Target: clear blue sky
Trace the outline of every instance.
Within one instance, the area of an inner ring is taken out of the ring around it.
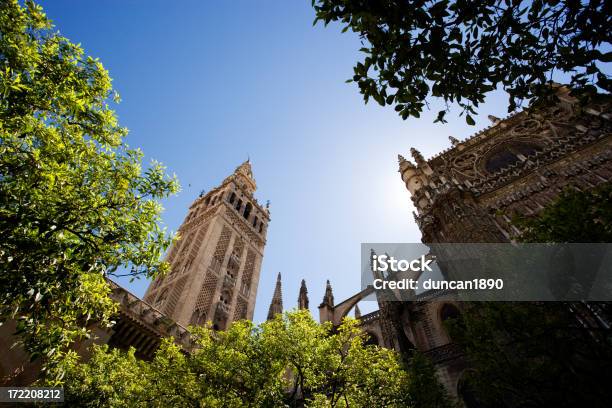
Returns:
[[[397,172],[397,153],[408,156],[412,145],[428,157],[450,146],[448,135],[463,139],[490,123],[485,115],[505,116],[505,96],[497,94],[487,100],[474,128],[452,114],[448,125],[432,124],[435,109],[418,119],[401,120],[391,108],[371,104],[365,105],[354,84],[345,84],[359,55],[360,42],[353,33],[341,34],[339,26],[312,26],[314,15],[310,0],[202,1],[107,0],[103,1],[45,0],[40,2],[63,35],[82,45],[88,54],[100,58],[114,79],[114,85],[123,99],[117,110],[121,124],[130,128],[129,145],[142,148],[148,159],[158,159],[179,177],[183,192],[165,201],[164,224],[175,232],[200,189],[212,189],[250,155],[258,188],[258,201],[271,200],[271,219],[260,281],[254,321],[265,320],[277,273],[282,271],[284,307],[295,307],[301,278],[307,279],[311,309],[318,318],[317,306],[322,300],[326,278],[331,280],[337,303],[360,289],[360,242],[420,242],[420,234],[412,216],[413,206]],[[141,297],[149,283],[142,280],[120,283]],[[375,305],[370,302],[361,311],[372,311]]]

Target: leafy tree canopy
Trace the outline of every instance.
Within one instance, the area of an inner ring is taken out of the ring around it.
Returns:
[[[68,346],[87,333],[85,326],[95,320],[104,325],[115,310],[115,305],[108,297],[109,287],[104,277],[122,267],[131,268],[131,273],[153,275],[168,268],[159,259],[171,240],[159,226],[161,207],[158,200],[178,190],[177,180],[166,177],[164,168],[157,162],[143,170],[141,151],[129,149],[124,140],[128,130],[119,126],[115,113],[108,105],[114,95],[109,75],[98,60],[85,55],[82,49],[57,33],[39,6],[28,0],[21,6],[17,0],[5,0],[0,3],[0,237],[0,322],[16,318],[18,331],[33,358],[43,357],[49,361],[59,360]]]
[[[612,242],[612,183],[606,183],[591,190],[581,191],[571,188],[563,191],[558,199],[539,213],[536,217],[531,218],[515,215],[514,222],[518,228],[523,231],[519,239],[523,242],[544,242],[567,243],[571,242],[594,243],[607,243]]]
[[[451,400],[443,385],[439,381],[435,367],[431,361],[424,355],[415,351],[410,361],[409,372],[410,378],[408,392],[412,406],[416,408],[460,408],[456,401]]]
[[[451,336],[464,349],[470,368],[463,379],[464,398],[471,400],[476,406],[515,407],[521,406],[538,407],[575,407],[579,406],[604,407],[608,405],[610,394],[608,375],[612,362],[612,331],[604,325],[593,325],[591,329],[586,329],[581,322],[595,322],[606,308],[600,305],[559,302],[477,302],[468,306],[459,321],[449,323]]]
[[[367,103],[370,98],[382,105],[393,105],[403,119],[419,116],[430,97],[441,97],[448,107],[439,112],[436,121],[444,121],[449,105],[457,103],[469,124],[475,124],[472,115],[488,93],[500,87],[509,94],[508,111],[512,111],[524,100],[538,101],[552,96],[548,83],[559,72],[571,75],[570,87],[584,94],[596,91],[596,86],[609,92],[612,88],[609,76],[602,72],[602,64],[612,60],[612,53],[603,51],[612,41],[612,4],[603,0],[596,0],[587,2],[566,0],[488,0],[476,1],[464,0],[418,1],[396,0],[312,0],[316,15],[315,23],[341,22],[344,31],[351,30],[359,34],[365,47],[360,50],[366,57],[355,65],[352,81],[356,82]]]
[[[470,400],[479,406],[573,407],[578,406],[601,407],[609,405],[610,393],[608,374],[612,365],[612,331],[607,323],[612,317],[611,303],[559,302],[477,302],[467,306],[459,320],[449,323],[452,339],[463,347],[472,368],[465,379]],[[608,183],[584,192],[573,189],[565,190],[558,199],[543,209],[537,216],[530,218],[515,218],[515,225],[524,231],[518,241],[541,243],[612,242],[612,196],[612,185]]]
[[[137,361],[131,349],[128,353],[117,350],[108,350],[106,346],[95,347],[91,359],[85,363],[78,363],[76,354],[71,354],[63,363],[67,374],[65,386],[66,397],[69,404],[81,406],[163,406],[188,407],[199,406],[222,407],[264,406],[357,407],[398,407],[415,406],[408,391],[413,377],[402,368],[399,357],[394,351],[364,344],[364,335],[354,319],[348,319],[336,330],[331,330],[330,324],[317,324],[306,310],[283,314],[256,327],[248,321],[236,322],[225,332],[214,332],[208,328],[191,328],[197,346],[191,354],[184,353],[170,339],[166,339],[151,362]],[[432,381],[436,381],[426,369],[425,377]]]

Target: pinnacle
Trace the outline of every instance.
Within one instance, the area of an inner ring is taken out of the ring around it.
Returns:
[[[281,273],[279,272],[277,276],[277,280],[275,288],[269,309],[267,320],[273,320],[274,316],[283,312],[282,294],[282,290]]]
[[[413,157],[417,163],[418,164],[419,164],[426,161],[425,160],[423,156],[418,150],[413,147],[410,150]]]

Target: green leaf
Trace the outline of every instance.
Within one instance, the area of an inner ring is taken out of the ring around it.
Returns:
[[[609,21],[602,17],[608,14],[607,2],[552,2],[548,1],[516,2],[504,1],[492,6],[493,2],[449,2],[445,1],[408,3],[399,1],[375,2],[348,2],[344,0],[319,0],[314,7],[317,18],[326,23],[339,22],[344,31],[350,29],[360,36],[362,61],[356,61],[354,72],[365,101],[387,88],[389,94],[407,94],[397,101],[404,103],[414,117],[437,97],[463,108],[463,104],[476,107],[485,101],[485,97],[501,85],[512,97],[508,104],[509,111],[515,110],[518,101],[545,98],[549,87],[529,85],[565,80],[563,73],[588,71],[592,76],[575,75],[568,84],[570,89],[583,90],[596,84],[608,90],[610,84],[596,75],[601,71],[600,62],[610,62],[611,54],[606,47]],[[435,88],[429,92],[428,84],[435,84]]]
[[[128,130],[119,126],[116,114],[110,107],[115,96],[110,76],[99,61],[86,55],[80,46],[63,37],[34,2],[6,1],[0,8],[0,54],[4,68],[0,69],[0,91],[13,92],[10,109],[2,108],[2,142],[0,148],[0,168],[20,169],[9,178],[0,178],[3,201],[0,223],[0,253],[10,253],[10,267],[0,275],[3,301],[0,307],[0,319],[18,319],[17,334],[31,357],[40,358],[47,377],[61,383],[62,370],[58,368],[73,350],[73,344],[88,334],[85,319],[89,315],[103,327],[117,311],[117,306],[109,297],[110,287],[104,276],[125,265],[134,265],[136,273],[154,275],[165,268],[160,256],[173,239],[158,225],[161,208],[159,201],[178,190],[178,184],[160,165],[154,164],[143,173],[142,152],[128,148],[124,140]]]

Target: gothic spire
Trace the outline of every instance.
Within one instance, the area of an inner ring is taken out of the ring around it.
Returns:
[[[488,118],[492,123],[494,125],[498,124],[501,120],[501,119],[493,115],[487,115]]]
[[[413,163],[408,160],[403,156],[400,154],[398,154],[399,172],[402,173],[407,169],[415,169],[415,167]]]
[[[304,279],[302,279],[298,299],[298,309],[303,310],[307,310],[309,307],[308,290],[307,292],[306,284]]]
[[[421,165],[426,162],[423,156],[418,150],[413,147],[410,150],[413,157],[417,164],[417,165]]]
[[[241,173],[251,178],[253,178],[252,167],[251,169],[250,157],[235,169],[234,173]]]
[[[326,305],[332,307],[334,306],[334,299],[331,285],[329,280],[327,280],[326,288],[324,298],[323,296],[323,301],[320,307]]]
[[[257,190],[257,185],[254,177],[251,165],[250,158],[245,161],[235,168],[234,172],[224,180],[224,184],[227,181],[233,181],[241,188],[245,190],[248,194],[252,194]]]
[[[281,279],[281,274],[279,271],[277,278],[276,284],[274,292],[269,309],[267,320],[271,320],[274,319],[275,315],[279,314],[283,312],[282,296]]]

